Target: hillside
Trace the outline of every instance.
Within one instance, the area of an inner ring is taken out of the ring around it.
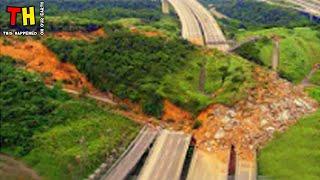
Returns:
[[[241,41],[247,38],[254,36],[267,37],[268,39],[264,39],[257,42],[249,43],[245,45],[237,51],[240,55],[242,55],[246,58],[253,60],[268,67],[271,67],[271,62],[273,50],[272,38],[276,37],[280,43],[280,56],[278,69],[279,75],[293,82],[298,83],[302,81],[309,73],[315,64],[320,63],[320,34],[318,30],[306,27],[304,28],[296,28],[292,29],[280,28],[275,28],[263,30],[253,31],[248,31],[241,33],[236,36],[237,41]],[[317,74],[313,75],[317,77]]]
[[[170,14],[161,13],[161,0],[78,0],[52,0],[46,1],[45,36],[26,37],[20,36],[0,36],[0,103],[1,115],[0,138],[0,178],[19,178],[17,174],[46,179],[94,179],[87,175],[102,176],[113,165],[125,168],[113,168],[126,173],[127,178],[139,179],[145,166],[152,173],[161,176],[166,171],[179,175],[173,166],[183,169],[180,179],[197,171],[190,171],[191,167],[199,169],[199,179],[207,174],[220,176],[219,171],[223,172],[226,177],[235,175],[242,165],[247,174],[260,175],[278,179],[317,179],[320,171],[317,166],[319,155],[318,151],[320,90],[320,38],[319,19],[310,20],[307,15],[292,9],[273,5],[255,0],[200,0],[216,17],[231,48],[251,38],[256,40],[244,43],[234,51],[222,52],[211,47],[227,42],[217,42],[217,38],[205,46],[196,45],[182,38],[181,16],[177,17],[176,10],[170,5]],[[206,37],[206,24],[209,32],[218,27],[206,22],[208,15],[203,9],[189,5],[181,8],[181,14],[188,13],[196,19],[188,32],[191,36],[194,27],[199,27],[200,36]],[[33,5],[39,1],[7,0],[3,3],[18,6]],[[9,13],[0,16],[1,30],[21,28],[8,26]],[[158,133],[156,137],[145,132],[139,134],[140,140],[133,141],[141,128],[141,124]],[[279,63],[276,69],[271,69],[277,57],[279,51]],[[0,5],[0,10],[5,12],[5,6]],[[152,155],[159,158],[148,161]],[[163,160],[161,165],[156,163],[159,159]],[[118,158],[123,163],[115,163]],[[135,144],[128,148],[131,141]],[[20,14],[17,21],[21,23]],[[187,2],[181,0],[180,5]],[[274,45],[279,43],[279,49]],[[96,170],[100,166],[102,171]]]
[[[57,87],[51,89],[47,88],[38,74],[27,72],[11,59],[6,57],[0,57],[1,72],[0,79],[1,84],[0,88],[1,98],[0,104],[1,112],[1,129],[0,133],[1,145],[1,152],[6,153],[18,157],[31,166],[42,176],[49,179],[60,179],[83,178],[87,176],[106,158],[110,159],[108,166],[121,154],[129,143],[135,137],[140,127],[132,121],[111,112],[93,102],[83,99],[74,99],[63,92]]]
[[[195,114],[213,102],[231,104],[245,96],[246,89],[250,88],[254,83],[252,79],[252,71],[253,65],[246,61],[236,56],[225,55],[219,52],[213,50],[203,51],[181,40],[169,40],[159,37],[149,37],[124,31],[109,34],[106,39],[100,39],[94,42],[72,41],[63,41],[55,39],[47,39],[45,42],[49,49],[56,53],[61,61],[66,61],[75,64],[82,73],[86,74],[89,80],[98,88],[103,91],[110,91],[114,94],[123,99],[127,98],[134,102],[140,103],[145,113],[157,116],[161,116],[163,109],[162,101],[166,99],[183,108]],[[205,74],[200,78],[201,71]]]

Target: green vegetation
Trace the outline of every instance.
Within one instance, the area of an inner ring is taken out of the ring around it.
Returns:
[[[319,70],[311,76],[310,81],[312,83],[316,85],[320,86],[320,70]],[[320,64],[320,59],[319,62]]]
[[[271,5],[264,2],[260,2],[253,0],[201,0],[206,4],[213,4],[218,11],[235,20],[238,21],[238,28],[253,29],[259,28],[282,27],[294,27],[312,25],[317,22],[310,22],[308,16],[305,16],[295,10],[281,7],[275,5]]]
[[[310,87],[305,90],[308,92],[309,96],[310,96],[319,102],[320,102],[320,86],[316,86],[314,87]]]
[[[259,168],[259,174],[273,178],[278,179],[290,179],[294,180],[307,179],[320,179],[320,169],[319,164],[320,158],[319,154],[320,144],[319,137],[320,139],[320,112],[319,110],[314,114],[302,119],[295,125],[283,134],[277,135],[274,140],[269,143],[260,153],[258,158]]]
[[[132,1],[128,0],[117,0],[95,1],[92,0],[88,1],[68,1],[68,2],[56,0],[46,2],[46,7],[51,7],[46,9],[46,32],[59,31],[92,31],[109,23],[108,21],[124,18],[138,18],[145,22],[155,22],[160,20],[162,16],[159,5],[161,4],[157,1],[139,0]],[[17,6],[35,5],[40,2],[33,0],[28,1],[28,3],[14,0],[9,0],[4,2],[4,5],[0,7],[3,12],[5,12],[6,5]],[[3,30],[7,30],[13,27],[8,27],[9,18],[9,12],[0,17],[0,24]],[[17,23],[21,23],[21,15],[18,15]],[[30,30],[38,27],[34,27],[29,27]],[[38,8],[36,8],[36,14],[38,14]],[[39,17],[37,17],[37,21],[39,21]]]
[[[192,112],[196,113],[209,104],[213,102],[218,102],[231,104],[246,95],[245,90],[252,85],[252,65],[243,59],[234,56],[224,55],[218,52],[211,52],[215,55],[205,55],[198,49],[184,41],[175,39],[175,41],[160,37],[147,37],[142,35],[131,33],[123,30],[110,33],[107,38],[102,38],[94,42],[72,41],[67,41],[52,39],[48,39],[44,42],[49,48],[55,52],[62,61],[68,61],[76,65],[81,72],[85,73],[91,82],[98,88],[104,91],[110,91],[121,98],[128,98],[133,101],[141,104],[145,113],[154,115],[158,117],[162,115],[162,100],[167,98],[176,104]],[[207,71],[207,76],[205,86],[205,92],[201,92],[198,87],[199,82],[200,66],[206,60],[205,70]],[[212,99],[212,93],[216,94]]]
[[[177,38],[176,39],[180,37],[180,31],[179,24],[178,20],[170,16],[162,16],[159,20],[151,22],[146,22],[139,18],[123,18],[116,20],[110,21],[106,27],[106,28],[110,28],[107,26],[113,26],[117,25],[120,27],[131,28],[133,27],[138,30],[144,32],[155,32],[162,36],[173,38]]]
[[[215,50],[214,55],[207,55],[199,54],[192,56],[190,62],[175,73],[164,77],[162,85],[158,91],[162,96],[169,99],[174,103],[192,112],[198,112],[212,103],[220,103],[230,105],[243,98],[246,97],[246,90],[255,85],[252,75],[252,64],[245,60],[236,56],[225,55]],[[200,76],[201,67],[204,63],[205,76],[204,92],[201,92],[199,88],[200,80],[199,76]]]
[[[248,31],[241,33],[237,34],[237,40],[241,42],[243,40],[249,37],[256,36],[268,37],[269,39],[274,36],[280,37],[280,57],[279,72],[281,76],[287,79],[296,83],[300,82],[312,69],[313,65],[320,62],[320,39],[318,36],[318,31],[311,28],[296,28],[292,29],[280,28],[271,28],[273,29],[268,29],[256,31]],[[250,43],[240,48],[237,52],[244,57],[265,65],[269,67],[271,66],[271,59],[273,51],[273,45],[271,40],[266,40],[264,39],[255,43]],[[313,78],[316,82],[317,75]]]
[[[192,127],[193,129],[197,129],[201,127],[202,125],[202,121],[201,121],[197,119],[194,123]]]
[[[82,179],[92,172],[108,157],[117,158],[138,132],[139,128],[135,123],[118,115],[116,115],[92,102],[87,100],[76,100],[72,99],[58,88],[49,89],[44,84],[39,75],[28,72],[15,66],[20,65],[15,63],[10,58],[2,57],[0,59],[1,70],[0,78],[1,82],[0,89],[1,97],[0,101],[1,115],[1,127],[0,131],[1,147],[1,151],[20,158],[35,169],[42,176],[48,179]]]

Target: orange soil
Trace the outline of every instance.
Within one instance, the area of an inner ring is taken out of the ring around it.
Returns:
[[[192,115],[188,112],[175,105],[168,100],[165,100],[163,105],[164,105],[163,111],[162,122],[166,122],[170,128],[177,130],[183,130],[187,132],[190,132],[193,124]]]
[[[66,40],[82,40],[89,41],[98,37],[103,37],[107,36],[105,32],[102,28],[98,29],[98,30],[87,33],[85,33],[80,31],[72,32],[59,32],[49,33],[52,35],[56,38]]]
[[[69,63],[63,63],[59,61],[54,53],[49,50],[40,42],[34,40],[28,39],[24,42],[18,41],[19,40],[9,39],[13,45],[4,45],[0,41],[0,55],[9,56],[20,61],[25,62],[27,70],[34,71],[38,72],[42,74],[48,74],[45,78],[45,82],[51,84],[57,81],[63,81],[64,87],[74,89],[80,90],[84,87],[88,88],[91,92],[94,88],[91,83],[89,83],[85,76],[78,71],[75,66]]]
[[[140,34],[144,35],[148,37],[151,37],[164,36],[161,32],[157,31],[146,31],[140,30],[135,27],[131,27],[130,30],[131,32]]]

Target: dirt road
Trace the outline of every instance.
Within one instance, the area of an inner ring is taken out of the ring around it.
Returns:
[[[0,180],[40,180],[41,178],[35,171],[28,167],[23,163],[9,156],[4,154],[0,154]]]

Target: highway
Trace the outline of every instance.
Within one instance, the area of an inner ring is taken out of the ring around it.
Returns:
[[[137,164],[143,155],[151,145],[155,138],[158,133],[158,131],[152,128],[148,127],[144,128],[133,143],[132,144],[120,159],[114,164],[104,176],[102,176],[101,180],[106,180],[125,179],[134,168]]]
[[[302,7],[304,10],[306,12],[316,16],[320,17],[320,2],[316,0],[285,0],[287,1],[298,6]]]
[[[184,162],[189,145],[191,139],[191,135],[187,135],[181,132],[177,132],[173,131],[163,130],[160,134],[151,150],[151,151],[138,177],[138,180],[179,180],[180,178]]]
[[[205,45],[212,48],[216,48],[222,51],[226,51],[229,49],[229,45],[228,45],[225,37],[218,24],[209,11],[204,7],[196,0],[167,0],[173,6],[179,17],[182,27],[182,37],[197,45]]]
[[[267,3],[274,4],[282,6],[296,9],[296,10],[304,12],[312,15],[318,17],[320,17],[320,1],[318,0],[284,0],[281,2],[274,0],[258,0],[260,1],[269,2]],[[288,3],[287,4],[283,3],[284,2]],[[291,6],[288,5],[291,4]]]
[[[185,3],[191,10],[196,17],[201,27],[204,36],[205,44],[210,47],[214,47],[222,51],[227,51],[229,47],[229,46],[226,41],[226,39],[217,22],[208,10],[204,7],[196,0],[184,0]]]
[[[204,45],[204,40],[202,34],[201,27],[200,27],[196,18],[191,11],[182,0],[168,0],[168,1],[174,8],[180,20],[182,27],[182,37],[186,39],[195,44],[200,45]]]

